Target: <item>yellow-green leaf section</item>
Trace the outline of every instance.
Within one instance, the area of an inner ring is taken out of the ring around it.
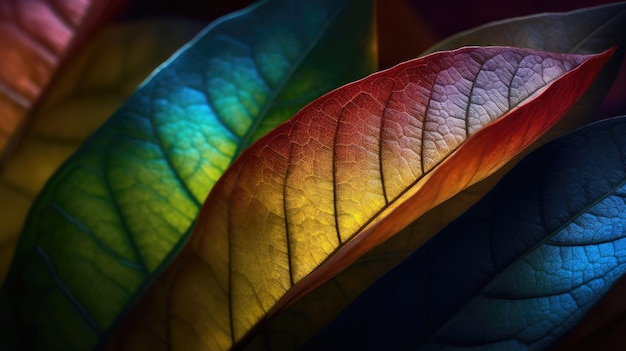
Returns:
[[[183,244],[204,198],[222,173],[247,145],[273,127],[291,116],[310,100],[343,83],[362,77],[375,68],[373,2],[367,1],[268,0],[260,2],[244,10],[216,21],[154,73],[136,92],[60,169],[47,184],[29,214],[7,282],[7,287],[16,310],[20,347],[32,349],[88,349],[102,342]]]

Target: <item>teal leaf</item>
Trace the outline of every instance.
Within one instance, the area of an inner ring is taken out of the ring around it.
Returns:
[[[225,169],[253,141],[295,113],[307,102],[342,84],[364,76],[375,69],[375,52],[373,42],[373,1],[342,1],[270,0],[260,2],[235,14],[217,20],[152,74],[135,93],[51,178],[33,206],[18,245],[6,286],[16,307],[17,328],[22,349],[88,349],[102,343],[184,244],[206,195]]]
[[[342,349],[347,347],[362,350],[397,349],[428,350],[544,350],[572,328],[626,270],[626,116],[596,123],[549,144],[532,154],[515,168],[484,198],[401,264],[380,279],[350,305],[308,345],[312,349]]]

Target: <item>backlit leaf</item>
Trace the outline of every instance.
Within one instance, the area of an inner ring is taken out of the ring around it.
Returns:
[[[215,22],[144,82],[137,91],[51,178],[31,209],[6,283],[15,303],[21,347],[49,349],[87,349],[103,341],[185,241],[202,202],[215,182],[234,159],[254,140],[295,113],[307,102],[339,85],[363,76],[375,68],[372,1],[302,1],[270,0],[261,2]]]
[[[465,32],[460,33],[440,42],[428,49],[425,53],[443,50],[449,50],[468,45],[507,45],[555,52],[589,54],[601,51],[616,45],[618,50],[605,67],[592,86],[567,116],[550,131],[544,139],[549,140],[581,126],[589,121],[592,113],[600,104],[613,84],[624,58],[624,50],[626,46],[626,31],[622,30],[626,27],[626,2],[617,3],[582,9],[564,13],[548,13],[505,20],[487,24]]]
[[[578,53],[583,54],[602,51],[617,45],[618,50],[605,66],[588,91],[556,125],[508,164],[485,180],[461,192],[451,199],[436,207],[418,219],[408,227],[369,252],[334,278],[299,301],[266,326],[260,334],[258,344],[264,348],[268,345],[275,347],[290,345],[295,349],[323,327],[343,308],[377,279],[422,245],[425,239],[437,232],[486,194],[508,170],[528,152],[554,138],[583,125],[591,120],[594,111],[605,96],[617,74],[626,44],[626,3],[622,3],[579,10],[566,13],[549,13],[510,19],[485,25],[454,36],[441,42],[427,51],[430,52],[455,49],[466,45],[497,45],[521,47],[549,51]],[[413,35],[409,41],[413,44]]]
[[[149,73],[204,27],[197,22],[167,19],[137,21],[109,26],[92,38],[65,70],[55,81],[55,85],[48,93],[37,110],[32,116],[32,123],[21,144],[0,172],[0,250],[0,283],[4,280],[20,233],[29,208],[49,177],[79,146],[95,130],[132,94],[138,84],[147,77]]]
[[[11,138],[22,133],[30,110],[35,104],[65,56],[77,43],[76,38],[89,33],[106,14],[120,0],[68,0],[64,1],[46,0],[1,0],[0,5],[0,169],[6,160],[8,148],[16,146],[16,141]]]
[[[327,350],[326,344],[340,350],[342,346],[362,350],[396,349],[431,350],[545,350],[578,322],[586,312],[626,270],[626,118],[616,118],[594,124],[545,146],[520,163],[487,196],[357,298],[328,328],[310,343],[311,349]],[[613,345],[619,350],[625,345]]]
[[[125,328],[130,341],[139,334],[164,341],[170,349],[223,349],[245,345],[260,323],[327,280],[364,253],[401,229],[425,212],[466,187],[486,177],[548,130],[584,92],[613,51],[597,55],[566,55],[503,47],[488,47],[437,53],[399,65],[338,89],[311,103],[290,120],[267,135],[245,152],[224,175],[206,200],[190,242],[162,276],[136,312],[149,315],[136,317],[140,322]]]

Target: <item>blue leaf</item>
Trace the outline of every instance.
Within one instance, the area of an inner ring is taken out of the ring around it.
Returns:
[[[539,350],[547,348],[572,328],[626,270],[626,116],[593,124],[543,147],[523,161],[481,201],[367,290],[307,345],[312,349],[405,350]]]

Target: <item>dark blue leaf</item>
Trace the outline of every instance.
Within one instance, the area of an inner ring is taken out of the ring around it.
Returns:
[[[626,270],[626,116],[591,125],[543,147],[521,163],[488,195],[400,265],[373,285],[308,344],[310,349],[412,350],[539,350],[547,348],[572,328]]]

